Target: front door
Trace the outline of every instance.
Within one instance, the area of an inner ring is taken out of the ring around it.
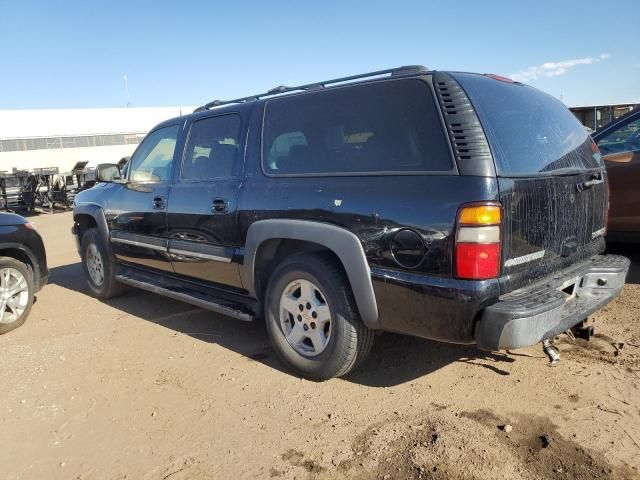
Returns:
[[[225,288],[232,287],[241,288],[238,263],[233,260],[237,237],[236,222],[237,203],[242,174],[241,116],[237,114],[223,114],[199,119],[191,124],[180,171],[171,190],[168,211],[168,227],[169,249],[175,273],[200,281],[211,282]]]
[[[177,124],[160,128],[148,134],[133,155],[128,166],[127,181],[119,186],[109,197],[106,212],[106,216],[109,227],[111,245],[117,259],[123,262],[166,271],[172,271],[171,263],[168,255],[166,217],[169,188],[177,140],[181,126]]]

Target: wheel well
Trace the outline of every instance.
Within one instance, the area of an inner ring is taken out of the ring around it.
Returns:
[[[86,214],[80,214],[76,216],[75,215],[74,219],[76,226],[77,235],[79,240],[81,240],[83,235],[88,229],[97,227],[97,223],[94,218],[90,215]]]
[[[344,267],[338,256],[330,249],[322,245],[302,240],[282,239],[270,239],[261,243],[256,254],[254,264],[254,277],[257,297],[262,301],[264,298],[267,285],[272,272],[282,260],[292,255],[303,253],[320,253],[325,254],[333,261],[344,271]]]
[[[15,248],[6,248],[4,249],[0,249],[0,257],[9,257],[19,261],[25,264],[28,268],[32,275],[34,282],[35,280],[35,267],[31,259],[27,253],[22,250]]]

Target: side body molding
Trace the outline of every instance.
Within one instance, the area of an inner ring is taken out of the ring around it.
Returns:
[[[361,244],[357,236],[345,229],[334,225],[311,221],[284,219],[270,219],[255,222],[248,228],[245,250],[244,264],[241,271],[243,283],[252,295],[256,296],[254,271],[256,255],[260,246],[264,241],[272,239],[288,239],[306,241],[324,246],[334,252],[340,260],[347,274],[361,318],[369,328],[380,328],[377,305],[371,278],[371,272]]]

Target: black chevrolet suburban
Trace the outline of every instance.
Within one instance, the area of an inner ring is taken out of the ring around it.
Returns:
[[[98,184],[75,197],[74,230],[89,287],[100,299],[115,296],[128,284],[246,321],[264,317],[275,352],[288,366],[304,376],[319,380],[344,375],[365,360],[377,331],[393,331],[452,343],[475,344],[482,350],[511,349],[535,344],[573,327],[620,294],[629,265],[624,257],[604,255],[608,200],[607,176],[597,146],[561,102],[531,87],[496,75],[433,71],[414,65],[295,87],[278,87],[266,93],[226,102],[213,101],[191,114],[162,122],[145,137],[122,172],[115,164],[98,167]]]

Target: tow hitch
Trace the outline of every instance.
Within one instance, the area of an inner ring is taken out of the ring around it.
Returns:
[[[587,318],[579,324],[571,328],[571,332],[576,338],[580,338],[589,341],[594,334],[594,325],[587,325]]]

